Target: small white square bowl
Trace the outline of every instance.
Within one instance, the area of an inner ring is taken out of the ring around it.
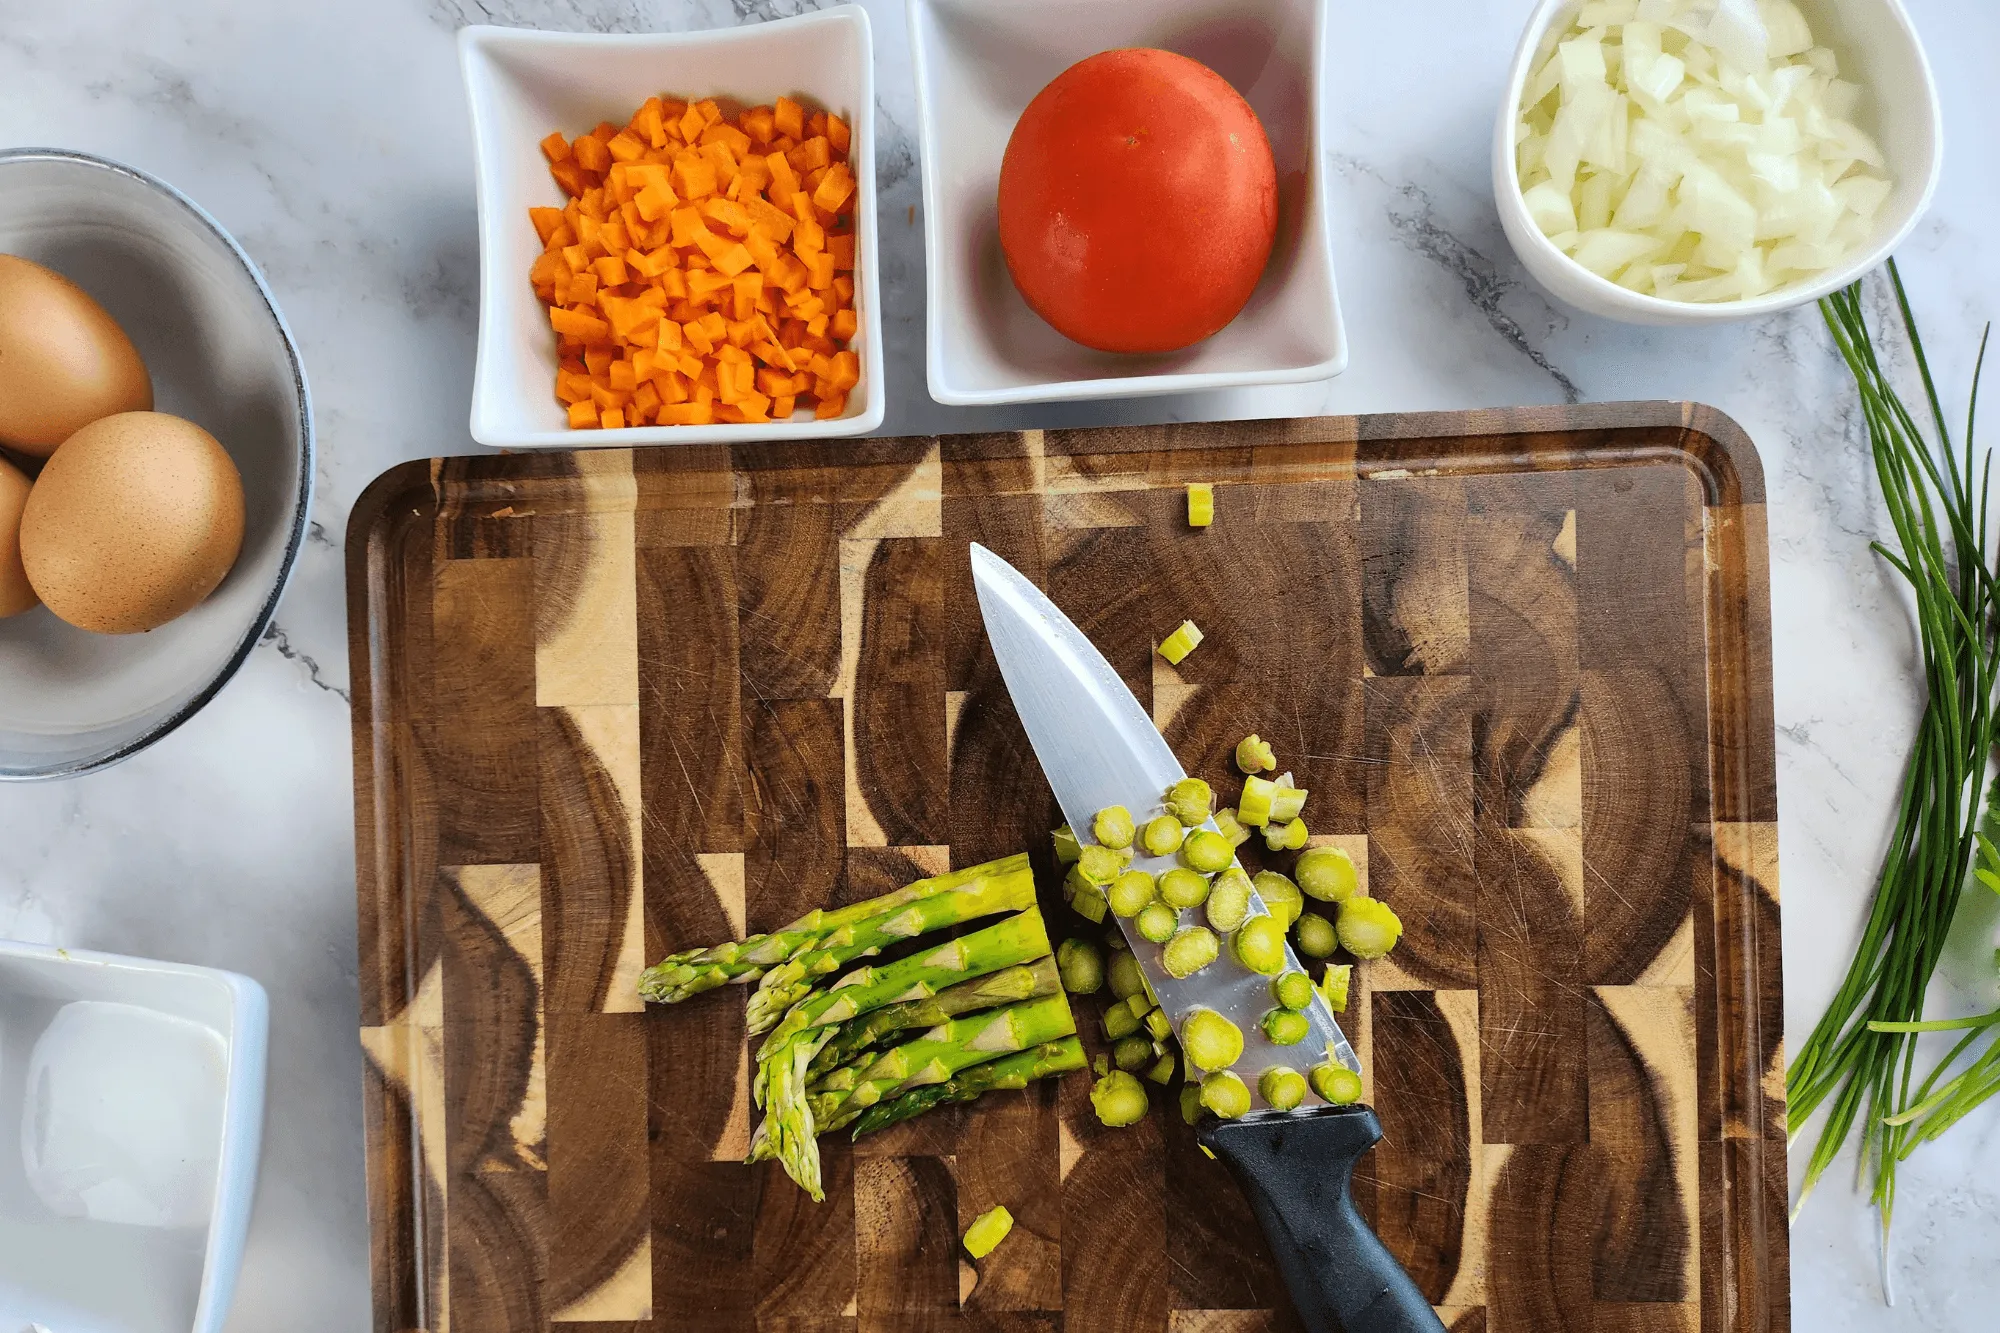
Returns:
[[[219,1333],[225,1323],[240,1270],[256,1187],[264,1118],[269,1023],[267,993],[250,978],[214,969],[0,940],[0,1328],[40,1327],[101,1333]],[[29,1112],[44,1099],[118,1127],[94,1173],[64,1180],[92,1214],[128,1215],[134,1207],[138,1156],[160,1149],[131,1137],[190,1130],[208,1118],[161,1100],[157,1081],[220,1100],[212,1177],[178,1182],[183,1189],[204,1182],[213,1192],[206,1209],[182,1196],[202,1225],[181,1225],[186,1218],[154,1225],[59,1214],[31,1186],[26,1173]],[[127,1041],[106,1046],[101,1024],[96,1041],[71,1047],[68,1062],[49,1065],[70,1073],[29,1089],[38,1053],[79,1002],[99,1015],[138,1009],[213,1050],[207,1059],[177,1059],[165,1070],[132,1069],[132,1105],[103,1101],[100,1088],[116,1061],[147,1062]]]
[[[866,12],[857,5],[842,5],[798,17],[735,28],[684,34],[596,35],[475,26],[460,30],[459,50],[474,131],[481,262],[481,312],[469,431],[480,444],[513,449],[601,447],[862,435],[880,427],[886,406],[880,319],[872,36]],[[806,411],[785,422],[571,430],[552,391],[557,367],[555,336],[527,277],[541,246],[526,212],[530,206],[560,206],[566,201],[538,145],[554,129],[573,137],[606,120],[623,125],[647,98],[660,94],[679,99],[714,97],[758,106],[785,94],[848,120],[853,133],[851,156],[858,189],[856,290],[861,376],[842,417],[819,422]]]
[[[1348,351],[1336,288],[1329,230],[1328,182],[1319,162],[1318,119],[1327,97],[1323,42],[1326,0],[913,0],[909,9],[921,125],[927,280],[927,379],[932,398],[944,404],[991,404],[1147,395],[1330,378],[1345,369]],[[1269,137],[1279,177],[1279,226],[1269,266],[1242,312],[1218,334],[1177,353],[1133,355],[1098,352],[1066,339],[1032,312],[1011,282],[998,243],[996,192],[1002,156],[1020,112],[1055,75],[1092,53],[1123,47],[1162,47],[1202,62],[1226,79],[1255,110]]]

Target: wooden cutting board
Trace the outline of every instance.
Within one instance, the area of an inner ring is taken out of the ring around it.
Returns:
[[[1223,779],[1235,740],[1257,730],[1310,790],[1315,839],[1348,847],[1408,927],[1396,955],[1364,970],[1347,1020],[1387,1135],[1357,1185],[1365,1210],[1456,1333],[1715,1333],[1788,1328],[1777,854],[1765,516],[1758,458],[1734,423],[1700,406],[1644,405],[432,460],[386,473],[355,508],[349,542],[365,1095],[377,1329],[493,1333],[579,1326],[776,1332],[1239,1333],[1297,1326],[1257,1228],[1228,1176],[1199,1153],[1166,1095],[1138,1128],[1101,1129],[1078,1076],[824,1147],[829,1201],[814,1206],[773,1167],[738,1165],[751,1129],[741,989],[643,1013],[632,986],[646,961],[1026,847],[1043,859],[1056,812],[988,655],[968,580],[967,540],[985,542],[1042,585],[1106,651],[1193,772]],[[965,1224],[998,1202],[1019,1219],[1012,1238],[976,1265],[956,1245]],[[1177,671],[1150,650],[1184,616],[1208,639]],[[1184,483],[1216,484],[1216,526],[1186,528]],[[1078,1015],[1098,1048],[1095,998]]]

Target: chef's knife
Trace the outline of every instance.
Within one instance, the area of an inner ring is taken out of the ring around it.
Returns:
[[[1351,1198],[1350,1176],[1357,1159],[1381,1137],[1379,1121],[1368,1107],[1320,1105],[1293,1111],[1258,1110],[1234,1121],[1204,1120],[1199,1138],[1237,1174],[1274,1250],[1296,1307],[1311,1333],[1442,1333],[1442,1326],[1422,1292],[1361,1218]],[[1143,708],[1097,649],[1049,599],[1002,559],[975,543],[970,550],[975,588],[993,652],[1027,736],[1072,830],[1087,841],[1096,811],[1122,804],[1142,823],[1185,772]],[[1268,1043],[1257,1021],[1272,1004],[1269,979],[1236,964],[1228,951],[1194,976],[1176,980],[1161,965],[1161,950],[1121,919],[1126,938],[1177,1033],[1192,1009],[1212,1008],[1232,1020],[1244,1034],[1245,1050],[1236,1068],[1253,1088],[1264,1067],[1316,1063],[1324,1052],[1359,1072],[1359,1062],[1325,1001],[1316,995],[1307,1011],[1313,1031],[1299,1046]],[[1158,874],[1173,865],[1172,857],[1145,857],[1135,845],[1134,867]],[[1268,911],[1253,893],[1251,915]],[[1303,970],[1287,947],[1287,969]]]

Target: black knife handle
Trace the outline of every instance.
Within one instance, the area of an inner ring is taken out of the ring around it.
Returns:
[[[1310,1333],[1443,1333],[1443,1327],[1428,1300],[1359,1214],[1351,1193],[1351,1174],[1360,1157],[1383,1137],[1379,1120],[1370,1108],[1358,1106],[1322,1106],[1294,1112],[1258,1112],[1233,1120],[1206,1119],[1197,1130],[1199,1140],[1226,1163],[1241,1184],[1272,1247],[1297,1311]]]

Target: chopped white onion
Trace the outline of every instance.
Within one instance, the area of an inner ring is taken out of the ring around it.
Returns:
[[[1516,135],[1517,172],[1527,210],[1541,232],[1584,267],[1632,290],[1679,301],[1741,300],[1806,280],[1840,263],[1867,241],[1891,186],[1876,142],[1854,122],[1862,89],[1840,78],[1834,52],[1818,44],[1793,0],[1585,0],[1571,28],[1553,36],[1526,84]]]

